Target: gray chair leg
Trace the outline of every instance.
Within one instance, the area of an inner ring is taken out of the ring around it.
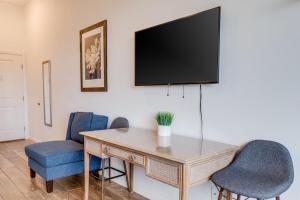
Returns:
[[[223,194],[224,189],[222,187],[219,192],[218,200],[222,200]]]
[[[229,191],[227,191],[227,193],[226,198],[227,196],[226,200],[232,200],[232,193]]]

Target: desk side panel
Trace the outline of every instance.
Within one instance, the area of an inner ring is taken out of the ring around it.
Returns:
[[[100,157],[102,157],[102,153],[101,142],[99,142],[95,140],[91,139],[87,137],[86,136],[84,141],[85,143],[85,150],[90,154]]]
[[[235,153],[236,152],[231,152],[226,154],[219,156],[212,157],[212,158],[205,161],[197,162],[190,164],[189,170],[189,174],[188,183],[192,186],[204,183],[208,181],[214,173],[224,168],[230,164],[233,160]]]

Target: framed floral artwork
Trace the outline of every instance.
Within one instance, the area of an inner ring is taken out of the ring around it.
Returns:
[[[81,65],[80,63],[81,71],[81,92],[90,92],[107,91],[107,22],[106,20],[91,26],[80,31],[80,59]]]

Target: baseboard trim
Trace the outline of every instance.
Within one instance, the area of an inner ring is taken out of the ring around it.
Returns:
[[[32,140],[33,142],[38,143],[43,142],[41,140],[31,137],[29,137],[28,140]]]

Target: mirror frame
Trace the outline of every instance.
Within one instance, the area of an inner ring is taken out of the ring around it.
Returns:
[[[49,60],[42,62],[42,69],[43,87],[43,96],[44,114],[44,122],[45,126],[52,127],[52,94],[51,89],[52,91],[51,84],[51,61]],[[50,109],[49,117],[50,119],[48,123],[46,120],[46,102],[45,87],[47,83],[45,81],[45,73],[48,73],[45,70],[46,65],[48,65],[48,69],[49,83],[48,81],[49,87],[49,111]]]

